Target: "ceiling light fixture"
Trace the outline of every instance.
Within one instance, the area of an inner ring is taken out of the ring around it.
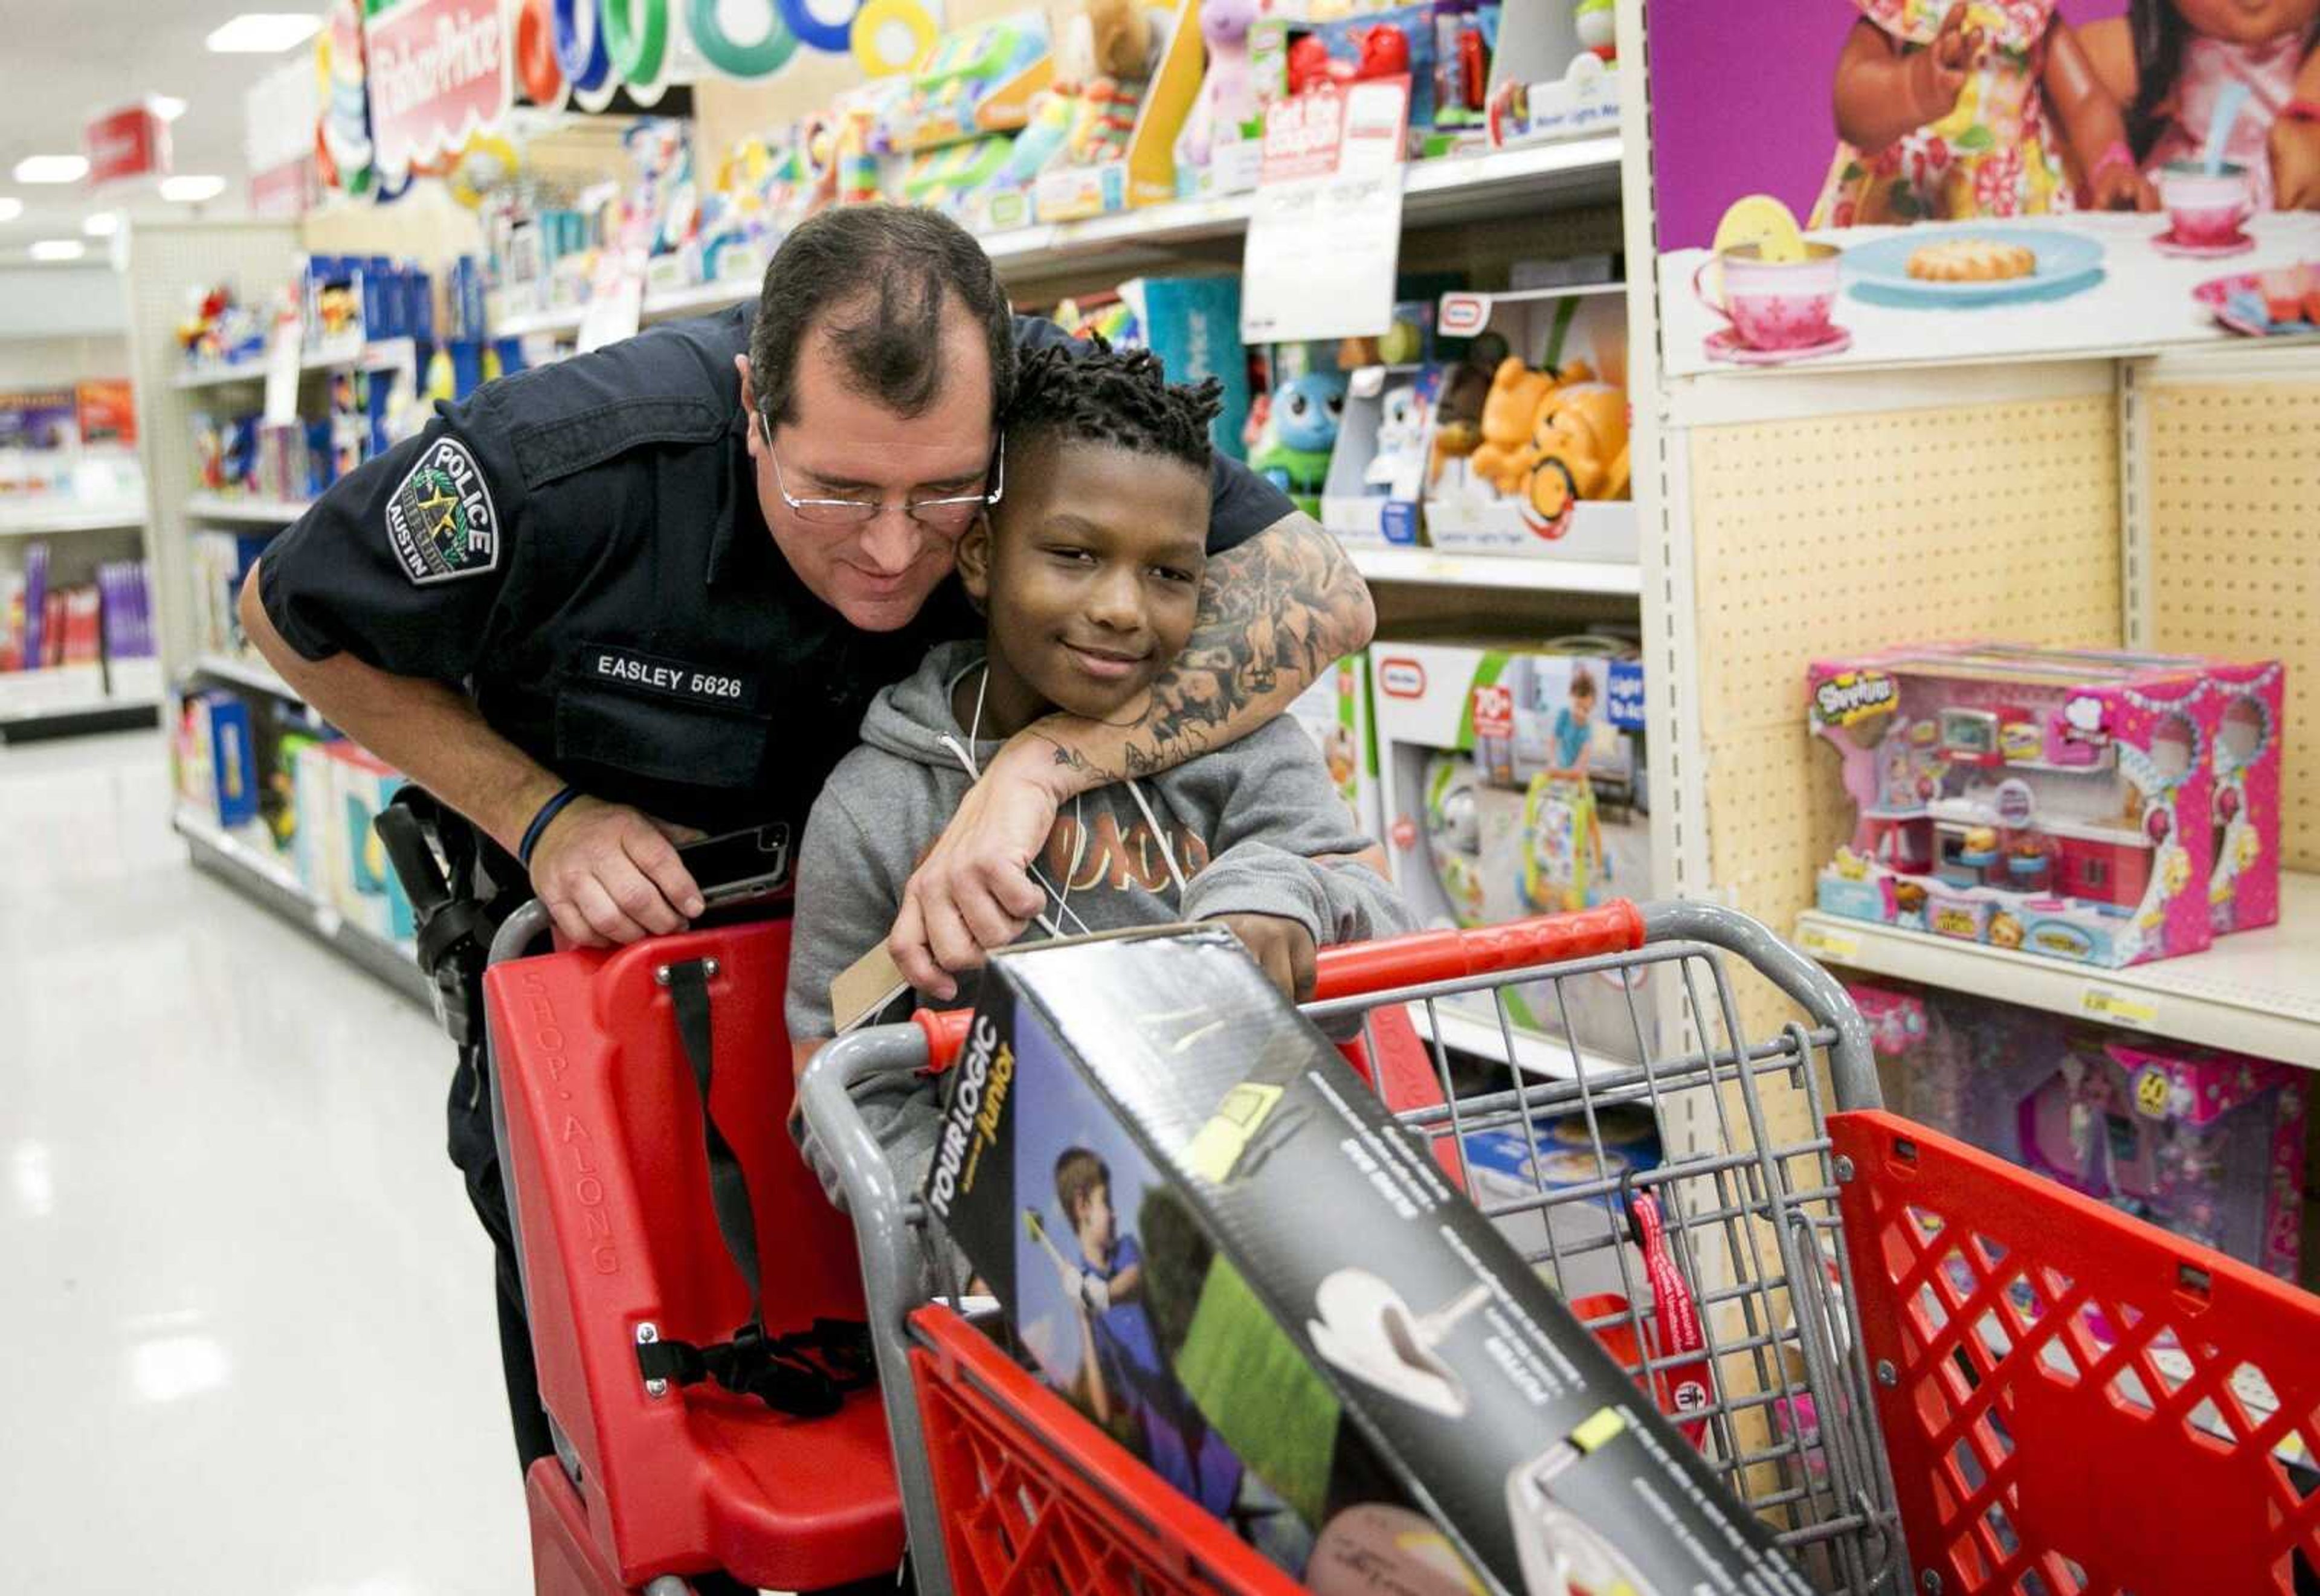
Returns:
[[[0,222],[13,222],[23,214],[23,202],[12,196],[0,196]]]
[[[182,175],[163,178],[159,185],[160,197],[165,201],[176,204],[197,204],[215,197],[225,190],[226,181],[223,177],[211,175]]]
[[[24,184],[68,184],[81,181],[88,171],[88,162],[85,155],[71,154],[68,155],[37,155],[25,158],[15,164],[13,173],[16,181]]]
[[[321,27],[321,17],[311,14],[252,13],[238,15],[207,35],[204,45],[212,53],[280,53],[310,39]]]
[[[187,108],[187,102],[179,97],[166,95],[153,95],[147,98],[146,105],[152,114],[164,122],[174,122],[184,114]]]
[[[35,240],[29,247],[29,255],[36,261],[68,261],[82,258],[86,252],[86,245],[79,240]]]
[[[87,216],[82,223],[82,232],[88,238],[109,238],[118,233],[121,219],[117,213],[99,212]]]

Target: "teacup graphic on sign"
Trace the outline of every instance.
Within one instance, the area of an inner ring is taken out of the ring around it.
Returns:
[[[1606,1408],[1588,1419],[1543,1455],[1511,1471],[1507,1483],[1507,1506],[1518,1550],[1524,1589],[1530,1596],[1658,1596],[1658,1592],[1608,1538],[1553,1496],[1554,1477],[1623,1432],[1627,1426],[1615,1409]]]
[[[1338,1369],[1389,1394],[1450,1419],[1464,1418],[1470,1402],[1463,1382],[1433,1350],[1459,1320],[1488,1300],[1489,1286],[1479,1283],[1432,1314],[1416,1315],[1394,1287],[1368,1271],[1348,1266],[1326,1277],[1316,1294],[1317,1319],[1308,1320],[1307,1330],[1318,1352]]]

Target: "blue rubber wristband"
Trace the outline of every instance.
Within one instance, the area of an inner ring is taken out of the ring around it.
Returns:
[[[576,787],[566,785],[545,803],[529,824],[521,840],[518,853],[521,863],[528,871],[539,839],[546,829],[559,813],[581,794]]]

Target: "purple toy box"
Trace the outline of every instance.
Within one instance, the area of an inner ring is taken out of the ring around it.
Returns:
[[[2210,944],[2208,897],[2213,861],[2213,754],[2223,706],[2203,666],[2157,666],[1998,645],[1925,645],[1809,667],[1808,712],[1812,730],[1841,752],[1843,782],[1857,810],[1854,835],[1817,877],[1817,905],[1831,913],[2111,968],[2198,951]]]
[[[2302,1076],[2290,1066],[2112,1030],[1966,995],[1857,984],[1849,989],[1870,1024],[1881,1071],[1899,1083],[1896,1102],[1908,1115],[2173,1232],[2294,1282],[2298,1269],[2306,1120]]]

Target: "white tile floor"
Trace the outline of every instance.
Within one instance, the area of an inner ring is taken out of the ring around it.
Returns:
[[[168,779],[159,735],[142,733],[0,749],[0,1562],[9,1591],[375,1596],[512,1596],[530,1588],[521,1496],[500,1385],[486,1244],[442,1149],[449,1048],[422,1011],[191,867],[167,825]]]

